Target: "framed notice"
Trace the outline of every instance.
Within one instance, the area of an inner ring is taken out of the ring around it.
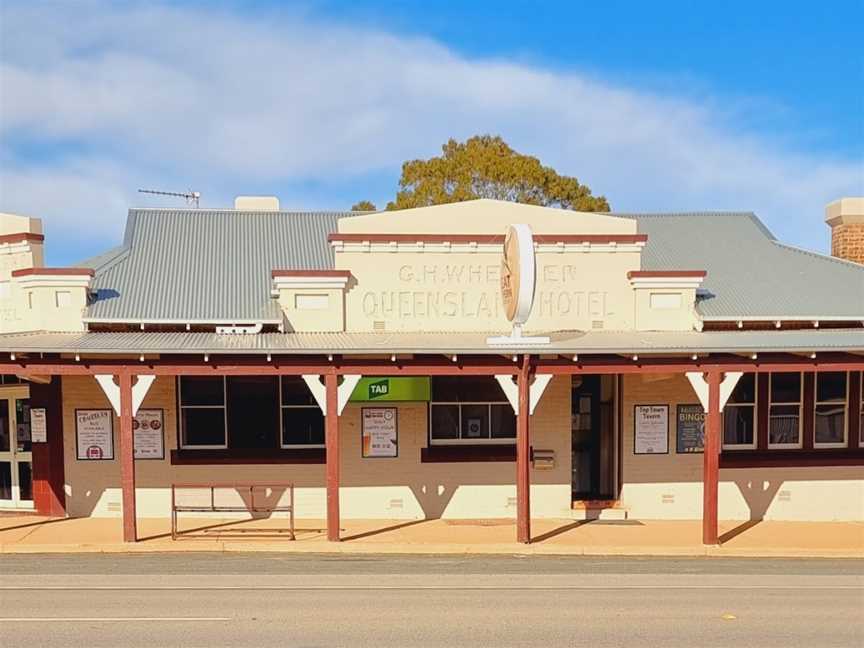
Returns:
[[[361,413],[362,458],[393,458],[398,456],[398,434],[397,411],[396,407],[389,407],[377,408],[362,408]]]
[[[699,404],[682,404],[677,406],[676,427],[676,453],[702,453],[704,449],[704,435],[705,413],[703,407]]]
[[[634,410],[634,454],[668,454],[668,434],[669,428],[668,415],[669,409],[668,405],[635,405]]]
[[[113,411],[109,409],[75,409],[76,423],[76,444],[78,460],[114,460],[113,430]]]
[[[133,420],[134,454],[134,459],[164,459],[164,426],[162,409],[140,409]]]
[[[45,408],[31,408],[30,411],[31,438],[31,442],[42,443],[47,442],[47,417]]]

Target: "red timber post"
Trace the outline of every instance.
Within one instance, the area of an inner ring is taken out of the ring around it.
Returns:
[[[708,408],[705,425],[703,481],[703,545],[719,545],[718,532],[718,499],[719,459],[721,440],[720,393],[721,373],[715,369],[707,373],[708,393]]]
[[[339,500],[340,480],[340,466],[337,375],[329,372],[325,377],[326,408],[325,419],[326,474],[327,526],[327,537],[329,541],[340,542],[340,504]]]
[[[132,391],[132,374],[124,370],[119,376],[120,400],[120,454],[123,530],[123,542],[137,542],[135,470],[133,440]]]
[[[527,544],[531,543],[530,494],[530,430],[529,426],[530,410],[529,390],[531,377],[530,370],[530,356],[525,353],[518,377],[518,413],[517,417],[516,462],[517,520],[517,542]]]

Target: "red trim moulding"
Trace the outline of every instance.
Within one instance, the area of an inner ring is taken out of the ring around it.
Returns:
[[[639,271],[629,271],[627,274],[628,279],[633,278],[688,278],[693,277],[703,278],[708,275],[706,270],[665,270],[643,271]]]
[[[94,276],[94,270],[86,268],[53,268],[41,267],[39,268],[30,268],[20,269],[12,271],[12,277],[33,276],[67,276],[71,275],[76,276]]]
[[[308,277],[312,278],[319,277],[341,277],[350,278],[352,273],[348,270],[273,270],[271,273],[272,278],[285,277]]]
[[[413,234],[397,233],[393,234],[381,233],[332,233],[328,235],[328,242],[356,242],[385,243],[395,242],[410,243],[420,242],[427,243],[458,243],[503,244],[504,234]],[[602,244],[613,243],[643,243],[647,241],[647,234],[534,234],[533,238],[535,243],[598,243]]]
[[[12,234],[0,235],[0,244],[5,243],[37,242],[41,242],[44,241],[44,235],[34,233],[22,232]]]

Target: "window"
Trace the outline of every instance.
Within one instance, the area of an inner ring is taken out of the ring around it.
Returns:
[[[816,374],[815,415],[814,434],[814,447],[843,447],[846,443],[847,374],[843,372],[824,372]]]
[[[769,447],[786,448],[792,448],[801,447],[802,377],[800,373],[772,373],[769,377],[770,383],[769,394],[770,398],[769,407],[769,418],[768,441]]]
[[[226,387],[224,377],[201,377],[181,376],[178,380],[180,411],[181,448],[227,448]]]
[[[739,380],[724,409],[723,416],[723,447],[731,449],[755,448],[755,438],[754,429],[756,417],[756,386],[755,373],[745,373]]]
[[[325,428],[324,415],[314,399],[305,381],[299,376],[282,376],[280,389],[281,435],[281,446],[298,448],[307,447],[323,447],[325,442],[324,432]]]
[[[497,381],[491,377],[433,377],[431,381],[432,395],[429,412],[430,440],[432,444],[470,444],[513,443],[516,436],[516,418]]]

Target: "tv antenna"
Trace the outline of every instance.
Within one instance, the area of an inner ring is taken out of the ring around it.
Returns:
[[[139,189],[137,192],[158,195],[180,197],[185,199],[187,204],[199,209],[201,192],[192,191],[184,192],[172,192],[144,189]]]

